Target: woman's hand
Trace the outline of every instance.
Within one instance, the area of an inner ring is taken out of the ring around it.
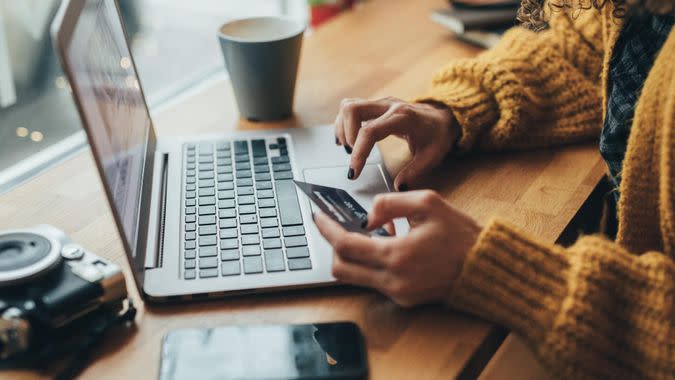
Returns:
[[[347,176],[351,179],[358,178],[375,143],[390,135],[396,135],[406,140],[413,156],[412,160],[397,176],[394,181],[396,189],[406,191],[409,183],[439,164],[452,148],[459,135],[459,131],[451,111],[446,107],[419,103],[411,104],[395,98],[390,97],[377,100],[343,99],[335,124],[336,143],[345,146],[345,150],[351,154],[350,168]]]
[[[474,244],[481,230],[476,221],[452,207],[433,191],[423,190],[404,193],[393,193],[378,195],[375,200],[372,212],[368,215],[367,228],[373,229],[383,225],[398,217],[408,217],[411,229],[406,236],[397,237],[373,238],[344,230],[340,225],[322,213],[315,214],[315,221],[321,233],[334,248],[333,275],[341,282],[377,289],[404,307],[441,300],[448,295],[462,267],[465,256]]]

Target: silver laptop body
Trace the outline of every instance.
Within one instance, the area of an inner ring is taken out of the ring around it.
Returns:
[[[312,205],[292,184],[292,178],[345,189],[368,210],[375,194],[391,191],[391,182],[376,148],[359,178],[354,182],[346,179],[348,157],[343,149],[335,145],[331,126],[252,132],[235,132],[167,139],[156,137],[115,0],[65,0],[51,26],[54,43],[71,87],[135,280],[144,298],[154,301],[167,301],[335,284],[331,273],[332,250],[312,223]]]

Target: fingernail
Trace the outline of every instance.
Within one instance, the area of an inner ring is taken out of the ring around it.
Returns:
[[[335,144],[339,146],[340,144],[339,138],[336,136],[335,137]]]
[[[368,224],[368,220],[366,217],[366,220],[365,218],[361,224],[361,228],[363,229],[367,229],[366,228]]]
[[[404,192],[408,190],[408,188],[407,184],[403,183],[399,185],[398,189],[400,192]]]
[[[354,177],[354,169],[350,167],[348,171],[347,177],[349,178],[347,179],[353,179]]]
[[[352,152],[352,147],[348,146],[350,145],[345,144],[344,147],[345,151],[349,154],[353,153]]]

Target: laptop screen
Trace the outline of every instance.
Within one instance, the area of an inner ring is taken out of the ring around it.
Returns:
[[[82,115],[87,125],[92,150],[103,170],[104,184],[107,188],[124,235],[134,256],[139,232],[140,207],[146,155],[151,123],[116,5],[113,0],[87,0],[74,28],[70,45],[65,57],[71,70],[71,84],[78,94]]]

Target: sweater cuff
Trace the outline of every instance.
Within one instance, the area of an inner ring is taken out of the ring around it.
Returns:
[[[570,265],[563,248],[553,245],[546,245],[538,243],[524,233],[505,223],[497,220],[492,220],[484,229],[476,243],[467,256],[461,272],[447,301],[450,307],[474,314],[507,327],[522,335],[538,341],[544,339],[560,309],[567,290],[566,274],[569,270]]]
[[[428,92],[412,99],[413,102],[428,103],[438,103],[443,104],[450,108],[461,129],[461,136],[457,143],[457,149],[464,152],[471,150],[477,142],[480,132],[492,126],[498,120],[499,114],[498,105],[491,95],[481,89],[478,85],[458,80],[436,84]]]

